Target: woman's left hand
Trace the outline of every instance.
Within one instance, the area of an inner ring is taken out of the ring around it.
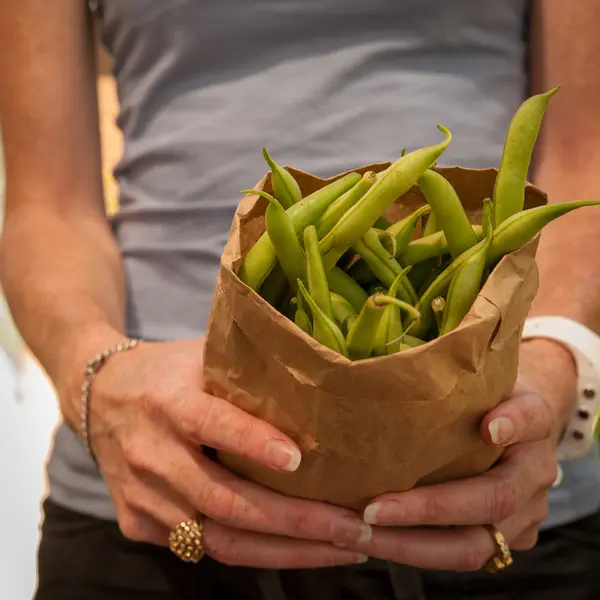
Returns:
[[[548,516],[548,491],[557,478],[556,445],[571,413],[576,391],[576,373],[572,357],[567,351],[552,342],[535,340],[522,343],[520,376],[512,396],[487,415],[481,425],[481,435],[487,444],[507,447],[500,462],[484,474],[463,480],[412,489],[407,492],[383,495],[373,500],[364,513],[365,522],[375,525],[371,543],[355,548],[373,557],[426,569],[461,571],[478,571],[496,554],[497,547],[485,525],[494,524],[505,537],[511,549],[524,550],[532,548],[537,542],[539,526]]]

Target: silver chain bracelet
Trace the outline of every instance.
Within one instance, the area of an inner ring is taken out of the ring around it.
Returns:
[[[96,457],[91,447],[90,430],[90,395],[92,382],[109,357],[115,354],[135,348],[140,341],[132,339],[107,349],[99,353],[87,363],[84,373],[84,381],[81,388],[81,434],[85,445],[93,460],[97,463]]]

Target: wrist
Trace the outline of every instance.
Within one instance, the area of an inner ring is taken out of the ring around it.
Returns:
[[[81,391],[84,380],[84,375],[87,363],[99,353],[126,340],[127,336],[122,332],[106,323],[98,323],[87,326],[74,331],[68,342],[63,344],[61,351],[60,376],[56,386],[62,413],[64,419],[79,435],[81,432]]]
[[[554,340],[541,338],[532,338],[522,341],[520,351],[520,375],[523,382],[543,395],[549,403],[556,420],[556,425],[552,437],[553,441],[558,444],[568,423],[571,418],[577,397],[577,389],[578,379],[576,363],[573,354],[566,346]]]

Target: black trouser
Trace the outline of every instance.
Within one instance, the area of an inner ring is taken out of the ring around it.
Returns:
[[[222,566],[206,556],[198,565],[186,565],[165,549],[131,542],[122,536],[116,524],[75,513],[47,501],[39,551],[39,587],[34,600],[396,600],[600,600],[600,513],[573,524],[542,533],[535,550],[515,554],[514,564],[503,573],[492,575],[486,573],[458,574],[423,572],[401,566],[372,561],[363,566],[309,570],[271,571]]]

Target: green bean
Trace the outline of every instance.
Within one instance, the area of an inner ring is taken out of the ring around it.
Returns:
[[[300,234],[305,228],[316,220],[340,195],[344,193],[359,181],[361,177],[359,173],[350,173],[323,187],[295,204],[286,211],[294,227],[296,234]],[[248,252],[242,263],[238,275],[241,281],[256,291],[267,277],[276,263],[276,251],[266,230]],[[255,194],[255,190],[246,190],[242,193]]]
[[[406,334],[403,336],[403,340],[406,345],[410,347],[419,347],[417,346],[425,345],[427,343],[425,341],[410,335]]]
[[[319,239],[323,238],[337,223],[349,209],[357,203],[376,182],[376,174],[372,171],[368,171],[362,177],[351,189],[346,192],[330,205],[320,218],[316,221],[316,226]]]
[[[369,296],[362,287],[347,273],[336,267],[334,267],[327,275],[328,283],[331,291],[343,296],[353,307],[358,314]]]
[[[445,234],[450,252],[454,258],[476,244],[477,240],[466,213],[458,196],[450,182],[437,172],[428,169],[418,180],[418,185],[429,203],[436,218],[436,223]]]
[[[403,332],[402,323],[402,319],[400,307],[394,304],[390,304],[385,307],[383,316],[377,332],[374,349],[374,353],[379,356],[392,354],[400,351],[400,338]],[[398,275],[387,293],[388,296],[396,298],[398,292],[398,288],[402,280],[410,271],[412,267],[407,267]]]
[[[460,267],[465,262],[482,249],[488,242],[484,239],[452,261],[434,280],[420,298],[416,306],[421,312],[421,318],[415,329],[412,333],[415,337],[424,337],[432,324],[433,314],[431,307],[431,302],[436,298],[445,295],[450,285],[453,275]]]
[[[481,289],[481,284],[487,260],[487,253],[492,240],[493,228],[492,221],[493,217],[492,210],[492,204],[490,200],[485,200],[483,222],[487,235],[485,243],[480,250],[463,263],[453,276],[446,298],[446,304],[440,329],[440,336],[448,333],[457,327],[463,320],[473,305]]]
[[[265,220],[267,232],[274,247],[275,252],[283,271],[295,291],[295,283],[298,278],[306,279],[306,258],[289,217],[282,205],[271,195],[263,191],[255,191],[255,193],[268,200],[269,204],[265,213]]]
[[[325,255],[331,253],[337,257],[333,263],[357,241],[361,239],[372,227],[387,207],[411,188],[430,165],[444,152],[451,140],[451,134],[446,128],[438,127],[445,135],[445,140],[437,145],[420,149],[406,155],[395,162],[387,171],[352,208],[348,210],[345,214],[329,233],[321,241],[321,253]]]
[[[437,297],[432,300],[431,304],[431,308],[433,312],[436,322],[439,333],[442,327],[443,318],[443,314],[445,309],[446,302],[443,297]]]
[[[321,344],[347,357],[349,356],[346,342],[339,328],[335,322],[326,315],[312,298],[303,283],[299,278],[297,284],[303,299],[308,305],[311,311],[313,318],[313,337]]]
[[[415,231],[420,218],[430,213],[431,208],[429,205],[425,205],[420,207],[404,218],[391,225],[386,231],[394,237],[396,241],[396,251],[394,252],[394,256],[398,257],[407,249]]]
[[[509,124],[499,168],[493,191],[494,215],[494,228],[498,227],[508,218],[523,210],[526,180],[530,166],[532,155],[547,105],[551,97],[558,91],[560,85],[546,92],[529,97],[521,104]]]
[[[422,231],[421,237],[425,237],[434,233],[440,230],[436,220],[435,213],[430,213],[426,221]]]
[[[355,319],[358,315],[353,306],[342,296],[331,291],[331,300],[334,318],[340,327],[343,333],[347,333],[347,329],[353,318]],[[344,332],[345,328],[346,332]]]
[[[383,247],[380,243],[375,233],[370,230],[364,237],[353,245],[355,252],[360,255],[379,281],[389,288],[395,279],[401,272],[402,268],[398,262]],[[414,292],[411,285],[409,289],[403,279],[402,285],[398,291],[398,296],[407,302],[416,302],[415,298],[416,294],[412,295],[410,291]]]
[[[270,156],[266,149],[267,148],[263,148],[263,155],[271,170],[271,179],[274,197],[280,202],[285,209],[289,208],[302,199],[302,193],[298,184],[290,172],[276,163]]]
[[[555,219],[566,214],[571,211],[583,207],[600,205],[600,201],[578,201],[574,202],[556,203],[524,210],[508,218],[498,227],[494,231],[488,257],[488,264],[493,265],[505,255],[517,250],[525,245],[541,232],[545,226]]]
[[[308,289],[311,296],[328,318],[333,319],[333,314],[330,292],[326,274],[323,264],[322,258],[319,250],[317,233],[314,225],[309,225],[304,231],[304,245],[306,257]]]
[[[302,297],[300,290],[298,290],[296,298],[296,302],[295,323],[301,330],[308,334],[312,336],[312,332],[313,330],[311,321],[306,312],[303,306]]]
[[[396,238],[386,230],[382,230],[375,228],[371,228],[376,234],[380,242],[387,252],[393,257],[397,254],[397,245]]]
[[[421,262],[449,253],[449,246],[444,231],[438,231],[428,236],[419,238],[411,242],[405,251],[397,257],[400,263],[404,265],[415,265]],[[477,241],[482,240],[482,227],[478,225],[472,225],[472,231]]]
[[[418,318],[419,314],[414,307],[396,298],[381,294],[377,294],[368,298],[358,317],[349,330],[347,338],[347,346],[350,357],[354,360],[369,358],[373,351],[380,322],[383,316],[385,307],[389,304],[395,304],[406,310],[412,315]]]

